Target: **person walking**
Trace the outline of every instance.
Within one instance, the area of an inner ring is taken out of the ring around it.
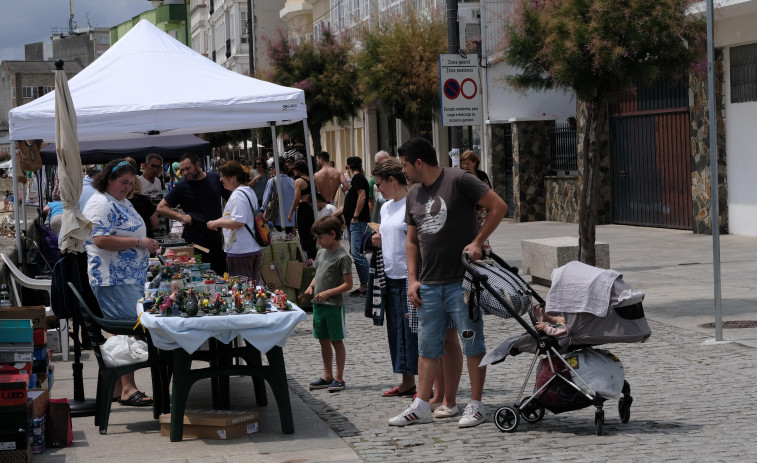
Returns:
[[[269,177],[266,161],[259,157],[254,164],[254,174],[249,185],[253,188],[258,199],[261,200],[263,197]]]
[[[220,218],[222,214],[222,200],[228,200],[230,196],[230,191],[226,190],[221,182],[219,174],[212,172],[204,172],[198,156],[188,152],[180,158],[179,167],[184,179],[175,185],[161,201],[157,208],[159,214],[180,222],[184,225],[182,237],[187,243],[197,244],[210,251],[196,250],[202,255],[203,261],[210,263],[212,269],[219,275],[223,275],[226,270],[225,254],[223,250],[223,242],[221,233],[215,230],[211,230],[206,226],[209,221]],[[181,206],[182,212],[173,210]]]
[[[275,228],[280,231],[284,231],[288,234],[292,233],[294,222],[286,217],[280,217],[280,211],[282,210],[279,205],[278,201],[283,201],[283,211],[289,211],[294,201],[294,196],[295,192],[294,181],[286,172],[286,168],[285,161],[279,157],[279,167],[280,175],[277,177],[274,169],[273,176],[268,180],[261,204],[264,210],[270,201],[275,200],[276,218],[274,222]],[[281,186],[281,197],[279,197],[278,182]]]
[[[351,175],[350,189],[346,193],[343,211],[345,221],[348,227],[350,239],[350,252],[355,264],[360,282],[359,288],[352,292],[350,296],[358,297],[365,296],[367,289],[369,266],[368,261],[361,251],[361,241],[370,218],[370,214],[367,202],[369,188],[367,179],[363,173],[362,159],[358,157],[349,157],[346,162]]]
[[[293,166],[293,170],[295,178],[294,185],[294,197],[287,220],[293,220],[298,234],[300,243],[308,259],[314,259],[316,255],[316,243],[311,231],[311,228],[315,220],[311,199],[311,191],[310,178],[308,175],[308,166],[306,160],[297,160]]]
[[[450,318],[454,321],[459,331],[463,352],[467,359],[471,388],[471,399],[458,423],[458,427],[473,427],[485,421],[486,415],[481,399],[487,370],[479,365],[486,352],[482,318],[475,322],[470,319],[462,285],[465,270],[461,261],[462,254],[467,253],[472,261],[480,258],[482,244],[496,228],[505,214],[507,207],[503,200],[467,170],[439,167],[434,147],[424,138],[411,138],[397,150],[402,160],[403,170],[409,181],[415,183],[408,192],[406,203],[407,237],[406,241],[408,272],[408,299],[417,309],[418,320],[419,370],[417,397],[406,410],[388,420],[389,425],[400,426],[433,422],[433,417],[429,404],[433,382],[437,371],[440,367],[444,340]],[[483,227],[479,230],[475,221],[475,204],[485,207],[489,212]],[[418,263],[421,259],[423,264],[418,278]]]
[[[329,152],[322,151],[316,155],[316,162],[319,170],[314,174],[314,180],[317,192],[320,192],[329,202],[333,204],[336,198],[337,192],[341,188],[342,192],[346,192],[349,187],[349,183],[344,175],[337,169],[331,165]]]

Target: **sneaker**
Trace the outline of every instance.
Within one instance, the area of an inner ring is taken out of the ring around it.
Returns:
[[[403,426],[416,424],[431,423],[433,420],[433,416],[431,410],[421,411],[416,408],[415,400],[404,412],[388,420],[388,424],[391,426]]]
[[[328,387],[328,392],[332,392],[330,393],[341,391],[345,389],[346,385],[344,381],[341,381],[333,380]]]
[[[433,415],[434,418],[449,418],[458,415],[460,411],[457,405],[450,408],[444,405],[440,405],[434,412]]]
[[[462,428],[473,427],[478,425],[482,423],[486,420],[486,416],[484,411],[483,406],[477,406],[472,402],[467,404],[462,416],[458,423],[458,427]]]
[[[331,381],[326,380],[322,378],[319,378],[319,379],[309,384],[309,388],[310,390],[319,389],[326,389],[332,384],[333,380]]]

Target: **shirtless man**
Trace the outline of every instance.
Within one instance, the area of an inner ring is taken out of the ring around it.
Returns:
[[[331,204],[336,196],[337,190],[341,183],[342,191],[346,192],[349,188],[349,184],[343,173],[331,166],[329,153],[322,151],[316,155],[316,160],[319,170],[314,174],[314,178],[316,190],[322,194]]]

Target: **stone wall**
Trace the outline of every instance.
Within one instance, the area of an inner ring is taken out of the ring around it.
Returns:
[[[513,184],[514,208],[513,217],[516,222],[546,221],[546,203],[545,180],[548,173],[549,159],[549,136],[548,131],[554,128],[555,123],[552,119],[548,121],[520,121],[512,122],[512,131],[514,175]]]
[[[506,155],[507,149],[504,144],[510,140],[505,124],[494,124],[490,126],[491,136],[491,144],[490,148],[491,156],[491,175],[490,180],[492,184],[492,188],[501,198],[505,199],[508,197],[507,186],[507,177],[513,175],[513,172],[507,172],[505,168],[506,164]]]
[[[708,85],[707,74],[701,75],[697,73],[691,73],[689,77],[689,84],[691,105],[690,110],[690,125],[692,160],[692,190],[694,234],[712,234],[711,203],[711,175],[709,147]],[[724,91],[723,60],[722,49],[717,49],[716,54],[716,69],[715,76],[717,127],[718,170],[718,187],[719,227],[720,233],[728,234],[728,219],[726,145]]]
[[[578,204],[578,176],[565,177],[549,176],[545,178],[546,200],[546,220],[567,223],[578,223],[578,216],[577,212]]]

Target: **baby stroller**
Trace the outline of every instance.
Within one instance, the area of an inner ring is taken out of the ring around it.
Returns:
[[[620,274],[614,271],[598,269],[578,262],[572,262],[553,271],[553,285],[545,301],[518,275],[518,271],[490,251],[486,256],[493,261],[470,262],[466,255],[462,261],[467,270],[464,281],[471,316],[475,319],[481,311],[505,318],[514,318],[526,330],[525,334],[507,339],[483,358],[481,366],[503,362],[507,356],[527,352],[535,354],[515,404],[498,408],[494,416],[496,425],[502,432],[514,432],[522,419],[530,423],[541,422],[547,409],[556,414],[594,406],[596,435],[601,435],[605,418],[603,404],[607,399],[619,397],[618,410],[622,424],[629,421],[631,403],[630,386],[624,377],[622,363],[611,353],[593,347],[607,343],[629,343],[644,342],[652,333],[644,315],[642,305],[644,294],[634,290],[623,281]],[[536,329],[534,309],[537,304],[546,307],[547,314],[563,313],[566,328],[558,335],[550,336]],[[524,399],[524,393],[539,359],[534,392]],[[530,318],[530,324],[521,316],[527,313]]]

